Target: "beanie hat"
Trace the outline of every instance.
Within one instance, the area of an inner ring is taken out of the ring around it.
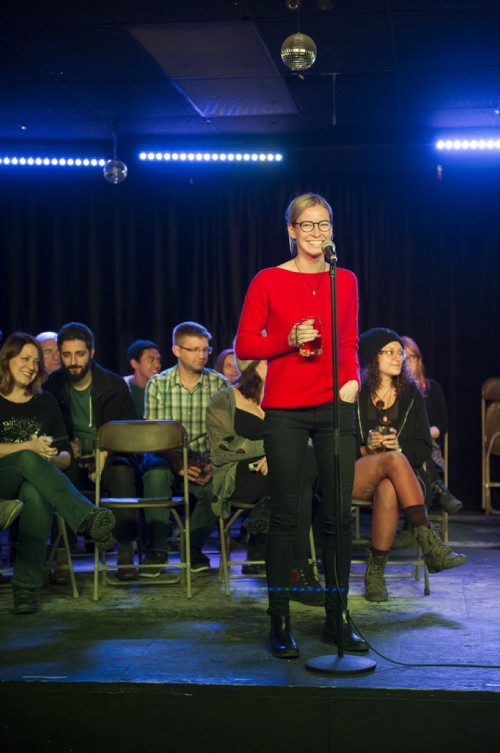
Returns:
[[[404,344],[398,333],[391,329],[387,328],[376,327],[368,330],[361,334],[359,340],[359,358],[362,367],[366,367],[376,356],[384,346],[391,342],[395,341],[399,342],[404,350]]]

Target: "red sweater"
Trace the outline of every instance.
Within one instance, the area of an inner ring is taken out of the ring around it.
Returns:
[[[329,272],[307,274],[274,267],[260,271],[252,281],[246,295],[236,338],[236,353],[243,360],[268,360],[268,371],[262,405],[264,409],[273,408],[287,409],[320,405],[333,401],[332,376],[330,285]],[[339,387],[351,380],[359,380],[359,366],[357,354],[358,336],[358,298],[356,277],[349,270],[337,269],[338,344],[339,360],[338,367]],[[308,315],[321,317],[322,345],[322,356],[306,358],[288,344],[288,335],[292,326]],[[267,331],[267,336],[262,336],[262,330]],[[313,289],[317,291],[316,295],[311,294]]]

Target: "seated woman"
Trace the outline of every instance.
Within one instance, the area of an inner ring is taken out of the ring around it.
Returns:
[[[0,531],[4,530],[12,524],[21,512],[23,504],[20,500],[8,500],[2,499],[0,502]]]
[[[43,364],[43,352],[37,340],[29,334],[17,332],[8,337],[0,350],[0,497],[19,498],[24,504],[19,517],[19,533],[13,579],[14,612],[18,614],[38,612],[36,589],[42,586],[47,540],[50,532],[53,511],[58,512],[75,532],[87,535],[102,549],[112,548],[116,544],[111,532],[115,521],[111,510],[97,508],[74,487],[62,471],[69,466],[71,460],[70,449],[63,419],[55,398],[41,389],[46,373]]]
[[[384,570],[396,530],[401,508],[412,533],[422,550],[429,572],[434,573],[464,564],[467,559],[465,555],[455,553],[443,543],[430,527],[424,500],[421,466],[431,454],[431,439],[424,401],[418,389],[403,367],[405,355],[402,339],[395,331],[383,328],[374,328],[360,335],[359,348],[360,362],[364,368],[357,412],[358,433],[361,457],[356,461],[353,494],[354,499],[373,500],[372,534],[365,580],[366,598],[370,601],[386,601],[388,596],[384,578]]]
[[[436,502],[449,514],[455,514],[463,508],[462,502],[456,498],[444,484],[440,474],[440,469],[444,461],[442,457],[442,443],[448,428],[448,416],[446,404],[442,388],[436,380],[428,378],[425,373],[425,368],[420,348],[414,340],[406,335],[401,337],[406,353],[406,365],[425,401],[430,427],[433,449],[431,457],[427,461],[426,466],[432,485],[432,500]]]
[[[241,374],[234,385],[214,394],[207,409],[206,424],[211,450],[215,501],[213,508],[217,515],[228,517],[230,510],[230,501],[253,502],[269,495],[269,477],[263,442],[264,414],[261,404],[267,369],[267,361],[242,361],[238,359],[237,364]],[[308,534],[310,526],[313,489],[316,475],[313,457],[310,462],[305,464],[303,483],[303,502],[294,542],[294,564],[291,576],[290,598],[314,606],[324,606],[324,592],[308,560],[309,547]],[[267,542],[267,534],[249,534],[247,559],[264,559]]]
[[[215,360],[214,366],[214,370],[220,373],[227,378],[230,382],[234,383],[240,374],[237,364],[235,350],[231,348],[229,349],[225,349],[219,353]]]

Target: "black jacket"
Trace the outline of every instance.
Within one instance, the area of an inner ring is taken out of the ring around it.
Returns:
[[[410,384],[407,392],[402,396],[398,398],[393,408],[388,410],[392,413],[391,420],[391,426],[397,430],[398,441],[402,451],[410,462],[418,479],[421,484],[427,508],[432,504],[432,485],[424,464],[430,459],[432,450],[432,443],[428,418],[424,399],[414,384]],[[364,385],[360,391],[357,408],[357,440],[360,445],[366,445],[369,429],[375,429],[380,423],[380,416],[372,402],[369,389]]]
[[[91,395],[93,416],[94,414],[97,430],[106,422],[116,420],[136,420],[136,411],[127,384],[121,376],[101,367],[94,361],[91,368],[92,376]],[[66,371],[62,368],[50,375],[48,380],[43,387],[54,395],[60,406],[70,439],[74,436],[70,407],[70,399],[69,395],[70,381]]]
[[[413,467],[418,468],[431,458],[432,444],[429,425],[425,403],[422,396],[415,385],[410,384],[407,392],[397,400],[397,416],[391,420],[391,426],[397,430],[399,445]],[[361,445],[366,445],[369,430],[375,428],[380,422],[375,408],[372,403],[369,390],[365,385],[360,391],[357,409],[357,425],[358,439]]]

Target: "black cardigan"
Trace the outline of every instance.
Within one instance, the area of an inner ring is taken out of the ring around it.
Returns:
[[[397,430],[399,445],[413,467],[418,469],[431,457],[432,445],[428,418],[424,399],[414,384],[409,384],[408,389],[402,397],[397,398],[395,405],[388,410],[391,415],[391,426]],[[378,412],[372,403],[369,388],[365,384],[360,391],[357,409],[357,426],[358,440],[361,445],[366,445],[369,429],[375,429],[380,423]]]

